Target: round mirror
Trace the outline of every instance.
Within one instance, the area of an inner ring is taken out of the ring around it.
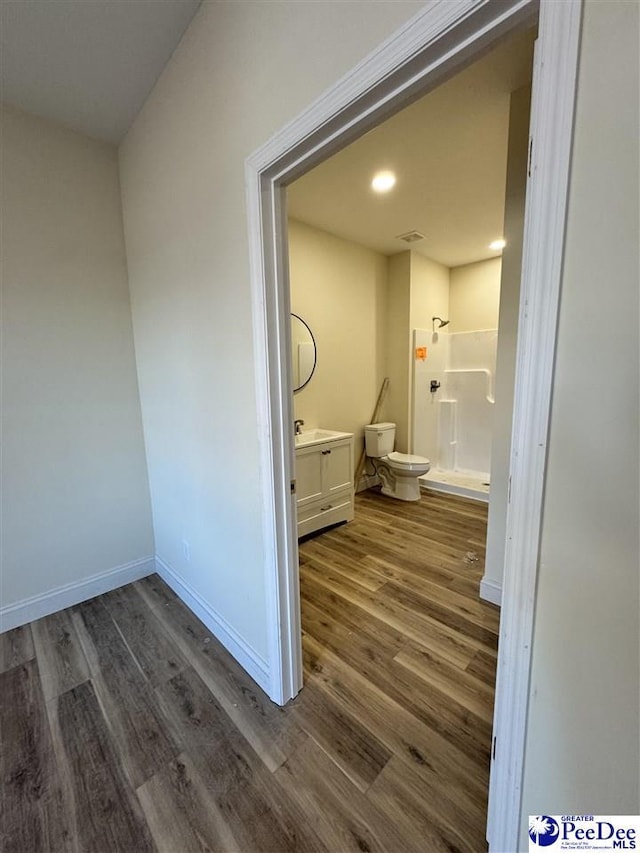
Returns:
[[[293,392],[298,391],[308,383],[316,367],[316,347],[313,335],[308,325],[297,315],[292,313],[291,318],[292,373],[293,385]]]

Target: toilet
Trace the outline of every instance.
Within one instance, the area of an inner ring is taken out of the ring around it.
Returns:
[[[395,441],[396,423],[378,423],[365,426],[365,443],[366,455],[371,459],[382,484],[382,494],[405,501],[416,501],[420,499],[420,486],[418,478],[430,470],[430,460],[421,456],[400,453],[393,451]]]

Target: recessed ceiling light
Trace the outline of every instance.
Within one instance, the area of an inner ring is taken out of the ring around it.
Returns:
[[[396,182],[396,177],[394,173],[390,171],[381,171],[376,174],[371,182],[371,186],[373,190],[379,193],[383,193],[387,192],[393,188]]]
[[[493,251],[497,251],[501,250],[506,246],[506,242],[504,238],[500,238],[493,241],[489,244],[489,249]]]

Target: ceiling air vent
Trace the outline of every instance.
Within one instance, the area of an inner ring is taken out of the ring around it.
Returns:
[[[402,234],[395,238],[403,241],[407,243],[411,243],[419,241],[424,239],[425,235],[415,230]]]

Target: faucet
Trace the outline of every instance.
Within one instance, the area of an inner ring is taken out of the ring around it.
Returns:
[[[300,419],[296,419],[295,421],[294,419],[294,427],[295,435],[300,435],[302,432],[302,427],[304,424],[304,420]]]

